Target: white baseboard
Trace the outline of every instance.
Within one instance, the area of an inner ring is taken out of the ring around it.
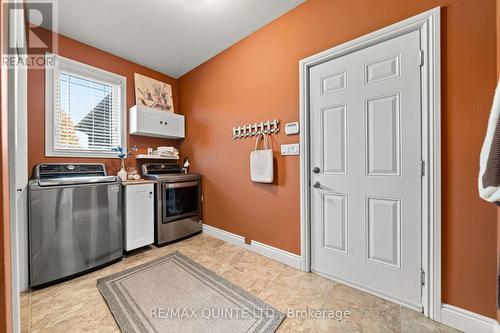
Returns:
[[[300,256],[265,244],[252,240],[250,246],[250,250],[290,266],[297,269],[301,269],[301,258]]]
[[[209,225],[203,224],[202,227],[202,232],[213,237],[220,239],[229,243],[244,247],[246,247],[249,245],[245,244],[245,240],[243,236],[239,236],[239,235],[222,230]]]
[[[463,309],[447,304],[443,304],[441,308],[441,322],[446,325],[453,327],[466,333],[500,333],[500,327],[497,321],[491,318],[483,316],[473,312]]]
[[[213,237],[223,240],[227,242],[244,248],[270,258],[274,260],[288,265],[297,269],[301,269],[301,257],[298,255],[252,240],[250,244],[246,244],[244,237],[239,235],[222,230],[209,225],[203,224],[203,232]]]

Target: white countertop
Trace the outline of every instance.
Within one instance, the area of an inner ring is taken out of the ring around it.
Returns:
[[[154,180],[150,180],[141,179],[137,180],[130,180],[122,181],[122,185],[124,186],[131,185],[137,185],[142,184],[155,183],[155,181]]]

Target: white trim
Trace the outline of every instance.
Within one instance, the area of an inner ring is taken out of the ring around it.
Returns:
[[[247,248],[248,246],[245,242],[245,238],[243,237],[226,231],[209,225],[203,224],[202,227],[202,232],[206,234],[232,244]]]
[[[241,247],[272,259],[297,269],[301,269],[301,258],[300,256],[259,242],[252,240],[250,244],[246,244],[244,237],[209,225],[203,224],[202,229],[203,233]]]
[[[491,318],[483,316],[473,312],[447,304],[443,304],[441,311],[441,322],[444,324],[460,330],[466,333],[500,333],[500,326],[497,321]]]
[[[314,66],[379,43],[415,31],[420,31],[421,41],[421,48],[424,53],[424,62],[422,69],[422,158],[426,165],[426,172],[423,178],[422,196],[422,266],[426,273],[426,279],[423,291],[422,304],[424,308],[424,314],[435,320],[439,320],[441,313],[441,181],[440,115],[440,6],[433,9],[330,49],[299,61],[300,89],[300,149],[302,153],[300,157],[300,190],[301,220],[301,266],[304,271],[311,271],[310,246],[310,192],[309,107],[309,69]]]
[[[250,250],[280,262],[297,269],[301,269],[301,258],[300,256],[265,244],[252,240],[250,246]]]
[[[108,151],[83,150],[73,149],[69,150],[55,149],[53,139],[53,118],[51,110],[54,110],[53,90],[54,84],[54,77],[61,66],[73,73],[100,82],[107,84],[114,84],[120,87],[120,105],[121,145],[127,152],[127,98],[126,77],[73,60],[57,55],[46,53],[46,64],[55,64],[45,68],[45,156],[50,157],[76,157],[107,158],[116,158],[116,152]]]
[[[27,74],[28,68],[17,61],[17,65],[7,69],[7,89],[8,93],[7,100],[8,114],[7,139],[9,160],[8,162],[9,176],[10,224],[11,287],[12,332],[21,332],[21,315],[20,292],[27,287],[27,269],[28,263],[26,242],[27,238],[27,227],[26,214],[17,214],[21,211],[27,212],[27,195],[26,188],[28,175],[27,164],[24,169],[18,167],[27,162]],[[26,43],[24,9],[21,7],[21,15],[9,15],[11,31],[9,38],[16,41],[15,47],[19,53],[17,57],[25,59]],[[22,4],[21,0],[14,0],[11,4]],[[20,188],[21,192],[16,191]]]

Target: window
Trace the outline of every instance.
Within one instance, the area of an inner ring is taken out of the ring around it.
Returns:
[[[102,157],[115,157],[115,153],[110,150],[118,146],[126,147],[126,127],[125,112],[126,78],[121,76],[65,58],[57,56],[55,65],[46,69],[46,156]]]

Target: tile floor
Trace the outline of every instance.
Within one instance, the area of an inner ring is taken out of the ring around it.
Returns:
[[[383,332],[458,332],[453,329],[428,319],[414,311],[316,275],[302,272],[252,252],[206,235],[202,234],[181,242],[159,248],[150,247],[127,256],[120,262],[91,273],[53,286],[23,294],[21,299],[22,325],[23,332],[120,332],[96,286],[96,279],[141,264],[176,250],[186,255],[225,278],[286,313],[290,310],[334,310],[335,315],[340,316],[347,310],[348,314],[342,321],[334,318],[286,318],[277,332]],[[305,314],[304,311],[294,313]]]

